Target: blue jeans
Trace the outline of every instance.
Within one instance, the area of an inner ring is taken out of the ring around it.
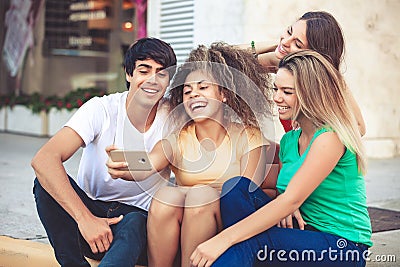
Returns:
[[[358,244],[335,235],[318,231],[304,230],[285,228],[280,228],[275,226],[251,238],[237,244],[231,247],[226,251],[213,263],[212,267],[221,266],[238,266],[242,267],[247,266],[365,266],[365,259],[368,247],[362,244]],[[235,177],[225,182],[222,189],[222,197],[220,201],[222,221],[225,229],[253,213],[271,200],[263,191],[247,178],[241,177]]]
[[[136,207],[117,202],[108,202],[97,200],[93,200],[87,196],[85,192],[69,177],[70,183],[88,209],[96,216],[106,218],[118,217],[120,214],[124,215],[123,219],[117,224],[110,226],[113,234],[113,240],[107,252],[94,254],[87,243],[80,234],[77,224],[74,220],[44,189],[36,178],[34,182],[34,186],[33,190],[39,217],[47,233],[50,243],[54,249],[56,258],[61,266],[90,266],[83,256],[102,261],[99,266],[133,266],[137,264],[147,265],[147,235],[146,231],[147,215],[146,211]]]

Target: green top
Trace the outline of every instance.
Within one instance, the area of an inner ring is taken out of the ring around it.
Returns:
[[[304,202],[300,208],[303,219],[308,224],[323,232],[330,233],[358,243],[362,243],[372,247],[371,236],[371,225],[366,203],[366,193],[364,177],[358,170],[356,155],[347,148],[344,154],[339,161],[333,170]],[[280,193],[284,192],[288,184],[303,163],[314,140],[321,134],[331,130],[324,128],[317,130],[305,152],[300,157],[298,149],[298,143],[302,130],[293,130],[285,134],[280,143],[280,149],[279,156],[282,163],[282,168],[279,173],[277,184],[277,188]]]

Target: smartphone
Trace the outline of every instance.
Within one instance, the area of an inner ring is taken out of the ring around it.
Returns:
[[[116,162],[122,162],[120,161],[126,162],[128,163],[128,167],[121,169],[123,170],[136,171],[148,171],[152,170],[152,166],[148,157],[147,152],[143,151],[120,150],[119,150],[111,150],[110,153],[111,159]]]

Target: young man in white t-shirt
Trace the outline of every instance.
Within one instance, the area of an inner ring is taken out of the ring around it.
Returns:
[[[165,185],[171,170],[166,169],[142,181],[127,181],[120,179],[111,179],[106,166],[108,158],[105,148],[112,144],[124,149],[150,151],[162,137],[162,129],[168,111],[161,102],[167,87],[175,71],[176,59],[175,53],[169,45],[157,38],[143,38],[134,43],[126,53],[124,63],[128,91],[91,99],[81,107],[59,132],[54,135],[38,152],[32,160],[32,166],[36,174],[34,189],[37,211],[54,249],[57,260],[62,266],[90,266],[84,256],[102,261],[99,266],[133,266],[137,264],[146,264],[146,231],[147,211],[152,197],[159,187]],[[62,163],[68,159],[82,146],[83,152],[78,171],[77,184],[66,172]]]

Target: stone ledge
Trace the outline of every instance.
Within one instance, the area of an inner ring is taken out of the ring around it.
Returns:
[[[60,266],[57,262],[54,255],[52,247],[48,244],[39,243],[34,241],[17,239],[5,236],[0,236],[0,267],[27,267],[25,266],[33,267],[58,267]],[[99,262],[91,259],[87,259],[91,266],[92,267],[98,267]],[[137,265],[136,267],[145,267]]]

